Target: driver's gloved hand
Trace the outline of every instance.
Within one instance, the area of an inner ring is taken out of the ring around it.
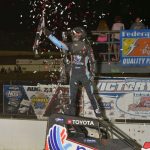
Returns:
[[[47,37],[51,34],[53,33],[45,27],[41,29],[43,30],[43,32]]]

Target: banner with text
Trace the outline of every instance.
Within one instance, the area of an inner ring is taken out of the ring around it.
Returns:
[[[127,66],[150,66],[150,30],[123,30],[120,35],[121,37],[120,43],[121,45],[121,57],[120,55],[121,64]]]
[[[3,93],[4,97],[3,101],[4,105],[4,113],[24,115],[33,115],[37,116],[38,119],[44,119],[44,118],[52,113],[58,113],[63,112],[69,100],[69,86],[67,85],[42,85],[40,84],[36,86],[11,85],[4,85],[3,88]]]
[[[100,106],[105,109],[106,115],[109,119],[134,119],[138,120],[143,119],[147,120],[150,119],[150,79],[146,78],[103,78],[97,81],[97,90],[95,94],[100,97],[101,103],[100,101],[101,105]]]
[[[112,119],[123,119],[150,120],[150,78],[101,78],[98,80],[96,80],[95,96],[97,100],[100,105],[101,109],[105,111],[107,118]],[[33,86],[11,85],[4,85],[3,89],[4,99],[4,113],[18,114],[31,115],[35,115],[39,119],[43,119],[53,113],[63,113],[66,109],[69,99],[69,85],[41,85]],[[80,107],[80,115],[86,117],[90,117],[95,118],[95,114],[91,105],[91,103],[84,88],[82,90],[82,96],[81,94],[79,109]]]

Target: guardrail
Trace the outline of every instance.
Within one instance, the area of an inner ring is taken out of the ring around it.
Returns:
[[[115,50],[113,48],[113,44],[120,44],[120,41],[114,41],[112,37],[112,35],[118,33],[120,34],[120,31],[116,30],[117,31],[91,31],[92,35],[92,39],[94,36],[98,36],[97,37],[101,35],[101,34],[105,34],[107,36],[107,40],[108,41],[104,42],[93,41],[92,44],[93,45],[107,44],[107,47],[106,52],[99,52],[98,55],[106,55],[107,57],[107,62],[109,62],[113,61],[113,56],[118,55],[118,56],[120,55],[120,51],[115,52]],[[97,61],[105,62],[104,61],[104,60],[98,59]],[[119,58],[118,60],[114,60],[118,62],[119,62]],[[100,51],[100,46],[99,49]]]

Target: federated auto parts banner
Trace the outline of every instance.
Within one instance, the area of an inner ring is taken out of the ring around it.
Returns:
[[[37,116],[38,119],[44,119],[44,116],[47,116],[51,114],[51,113],[62,112],[65,108],[66,105],[64,105],[68,102],[69,98],[68,99],[69,86],[67,85],[42,85],[40,84],[36,86],[11,85],[4,85],[3,88],[3,93],[4,97],[3,101],[4,107],[4,113],[17,114],[22,115],[20,114],[29,115],[33,115]]]
[[[123,30],[120,35],[121,37],[121,41],[120,39],[121,45],[121,64],[127,66],[150,66],[150,30]]]
[[[146,78],[103,78],[97,81],[97,89],[96,94],[99,98],[101,104],[101,108],[104,108],[106,112],[107,117],[110,119],[135,119],[140,120],[138,119],[143,119],[147,120],[150,119],[150,79]]]

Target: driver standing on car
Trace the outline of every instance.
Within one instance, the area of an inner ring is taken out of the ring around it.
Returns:
[[[82,85],[86,90],[88,96],[90,100],[94,110],[96,117],[102,117],[99,105],[93,93],[93,87],[92,83],[94,76],[94,58],[93,51],[89,43],[86,38],[86,33],[84,29],[80,27],[75,27],[71,32],[72,42],[68,43],[64,43],[59,40],[54,36],[51,33],[48,29],[44,28],[44,32],[45,34],[52,42],[54,44],[59,48],[63,50],[65,53],[69,51],[71,55],[71,59],[70,80],[70,99],[69,108],[67,112],[68,115],[72,115],[75,116],[77,111],[76,109],[77,101],[77,94],[80,82]]]

